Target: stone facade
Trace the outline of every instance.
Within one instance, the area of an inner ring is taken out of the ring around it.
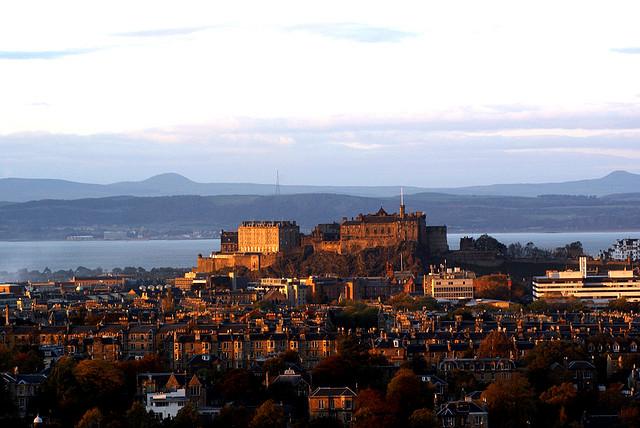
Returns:
[[[421,212],[406,214],[402,204],[399,214],[388,214],[382,207],[376,214],[361,214],[353,219],[343,221],[340,226],[340,254],[357,252],[367,248],[394,246],[402,242],[416,242],[420,244],[426,244],[427,239],[426,232],[426,215]]]
[[[293,221],[244,221],[238,229],[238,247],[237,251],[243,253],[255,253],[266,254],[284,252],[288,252],[300,247],[300,235],[299,226]]]
[[[238,251],[238,232],[226,231],[222,230],[220,235],[221,239],[221,253],[233,253]]]

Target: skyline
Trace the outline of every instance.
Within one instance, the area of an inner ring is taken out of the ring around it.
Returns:
[[[100,183],[143,179],[159,173],[176,172],[200,182],[272,182],[277,169],[283,184],[350,185],[406,185],[444,187],[517,182],[549,182],[598,177],[615,170],[637,171],[640,106],[640,31],[634,21],[640,6],[629,1],[606,5],[595,2],[537,2],[524,5],[498,1],[442,5],[408,2],[392,7],[370,2],[344,4],[333,2],[311,5],[283,2],[276,6],[246,1],[220,8],[197,2],[175,6],[162,2],[91,4],[84,2],[22,3],[9,6],[0,18],[0,145],[0,177],[38,177]]]

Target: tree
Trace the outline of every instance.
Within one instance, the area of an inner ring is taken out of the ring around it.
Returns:
[[[125,387],[124,376],[121,370],[112,362],[101,360],[82,360],[73,369],[73,375],[78,386],[78,402],[83,403],[87,407],[97,406],[105,410],[117,410],[120,404],[123,408],[126,403]]]
[[[492,252],[498,255],[502,255],[506,253],[507,247],[496,239],[486,234],[484,234],[477,238],[474,242],[474,246],[475,250]]]
[[[214,420],[213,426],[216,428],[244,428],[248,427],[251,420],[251,414],[244,406],[238,406],[228,405],[223,407],[219,415]]]
[[[103,416],[101,411],[96,407],[90,409],[85,412],[80,420],[76,425],[76,428],[100,428],[102,424],[103,420]]]
[[[295,364],[299,363],[298,352],[289,350],[280,354],[276,357],[268,359],[264,362],[263,369],[264,371],[269,373],[270,376],[274,377],[280,374],[282,374],[289,364]]]
[[[577,392],[572,383],[566,382],[559,385],[554,385],[540,395],[540,401],[557,408],[558,414],[556,419],[562,424],[566,424],[569,418],[568,413],[568,407],[573,404],[577,396]]]
[[[533,389],[525,377],[515,372],[510,379],[501,379],[491,383],[487,389],[481,394],[487,404],[492,427],[504,428],[521,427],[533,425],[533,418],[535,415],[535,398],[533,393]]]
[[[422,408],[414,411],[411,415],[409,419],[409,424],[410,428],[438,428],[438,422],[432,409]]]
[[[247,369],[233,369],[226,373],[224,377],[218,385],[219,390],[227,401],[238,401],[246,403],[253,403],[258,399],[261,393],[261,388],[260,381],[255,378]]]
[[[199,415],[197,410],[192,403],[188,403],[179,410],[175,418],[171,424],[171,428],[196,428],[201,427]]]
[[[249,425],[250,428],[283,428],[286,426],[286,422],[284,410],[272,400],[266,400],[257,410]]]
[[[349,361],[340,355],[334,355],[325,358],[318,363],[313,369],[312,373],[313,379],[313,384],[321,386],[331,386],[341,384],[351,385],[355,383],[355,374],[352,366]]]
[[[581,360],[586,358],[586,354],[582,348],[574,342],[566,341],[546,341],[537,344],[529,353],[526,358],[528,379],[535,385],[537,391],[543,391],[552,385],[564,381],[566,374],[564,370],[558,370],[554,371],[550,370],[552,364],[558,363],[564,366],[565,359],[569,361],[574,360]]]
[[[138,401],[134,401],[132,405],[126,413],[125,417],[126,417],[127,426],[131,428],[155,428],[159,426],[158,420],[151,414],[147,412],[145,407],[142,403]]]
[[[505,333],[497,330],[492,330],[481,342],[477,354],[479,358],[494,358],[498,357],[503,358],[509,358],[514,350],[514,346],[511,340],[507,337]]]
[[[389,404],[378,390],[368,388],[360,391],[356,401],[356,410],[354,416],[355,421],[354,428],[390,427],[395,425],[396,420],[389,406]]]
[[[417,378],[414,372],[408,369],[400,369],[388,384],[386,397],[387,401],[395,410],[399,419],[403,421],[407,420],[414,410],[424,407],[433,403],[426,392],[421,381]]]

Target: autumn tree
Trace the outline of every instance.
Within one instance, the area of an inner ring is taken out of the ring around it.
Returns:
[[[545,341],[537,344],[529,353],[526,358],[527,370],[527,374],[529,379],[533,384],[536,390],[540,392],[545,390],[554,384],[559,384],[566,380],[567,372],[561,369],[554,371],[550,370],[553,364],[557,363],[563,366],[566,361],[585,359],[586,355],[585,351],[576,343],[568,341]]]
[[[114,363],[102,360],[82,360],[73,369],[73,373],[78,389],[78,401],[87,408],[94,406],[100,407],[103,410],[111,410],[126,405],[126,400],[123,404],[124,394],[124,376],[121,370],[118,369]]]
[[[492,427],[503,428],[521,427],[530,425],[533,425],[533,419],[535,415],[535,397],[531,386],[526,378],[518,373],[513,373],[510,379],[501,379],[491,383],[481,395],[487,404]]]
[[[253,376],[247,369],[233,369],[226,373],[222,380],[218,383],[218,389],[226,401],[235,401],[247,403],[254,403],[259,399],[263,392],[260,381]]]
[[[355,423],[353,428],[391,427],[395,425],[396,420],[392,411],[387,401],[380,391],[368,388],[360,391],[356,400],[356,410],[354,414]]]
[[[432,396],[421,381],[417,377],[414,372],[408,369],[400,369],[388,384],[386,398],[396,413],[399,420],[405,422],[414,410],[432,405],[433,403]]]
[[[514,343],[509,339],[505,333],[497,330],[492,330],[481,342],[477,354],[481,358],[509,358],[514,350]]]
[[[576,389],[572,383],[566,382],[559,385],[552,386],[540,395],[540,400],[545,403],[557,409],[558,414],[555,419],[561,424],[567,423],[569,419],[568,408],[573,404],[576,399],[577,395]]]
[[[434,413],[431,409],[426,408],[422,408],[414,411],[411,415],[409,419],[409,428],[438,428],[438,422],[436,417]]]
[[[84,413],[82,417],[79,421],[75,426],[77,428],[101,428],[102,423],[104,418],[101,411],[96,407],[95,407],[88,410]]]
[[[272,400],[267,400],[259,406],[249,425],[249,428],[284,428],[286,425],[285,413],[282,407],[278,405]]]

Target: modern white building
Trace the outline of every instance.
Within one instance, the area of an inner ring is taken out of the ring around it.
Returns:
[[[185,388],[170,392],[164,392],[146,393],[146,410],[161,416],[162,419],[171,418],[175,418],[180,410],[185,406],[188,401]]]
[[[587,271],[587,259],[583,256],[580,260],[580,271],[569,270],[565,271],[547,271],[546,276],[538,276],[533,278],[533,299],[553,299],[576,298],[584,300],[591,300],[595,303],[607,301],[620,298],[624,298],[630,301],[640,301],[640,277],[631,270],[612,270],[605,274],[592,274]]]
[[[438,300],[465,300],[474,298],[474,281],[476,276],[474,272],[467,271],[457,268],[449,268],[439,272],[433,271],[424,277],[423,286],[424,284],[424,294]]]
[[[640,260],[640,239],[622,239],[615,242],[612,246],[606,253],[611,259],[624,261],[629,259],[633,261]]]

